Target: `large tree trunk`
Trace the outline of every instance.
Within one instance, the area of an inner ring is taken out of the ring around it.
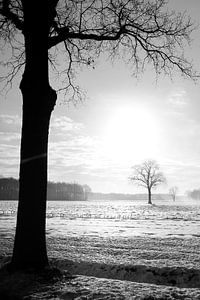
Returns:
[[[41,89],[38,91],[22,91],[23,95],[23,120],[21,146],[20,182],[19,199],[16,233],[14,247],[12,262],[12,266],[15,268],[42,268],[48,264],[46,248],[45,233],[46,207],[47,172],[47,159],[48,133],[50,117],[53,106],[48,107],[49,99],[52,99],[55,104],[55,95],[49,87],[49,92]],[[28,104],[35,101],[36,97],[41,100],[41,104],[38,107],[37,104],[32,105]]]
[[[47,15],[48,1],[45,1],[38,7],[35,3],[23,0],[24,16],[24,27],[25,45],[26,63],[24,72],[20,87],[23,98],[23,110],[21,148],[20,175],[19,182],[20,182],[19,197],[16,232],[11,267],[15,269],[21,269],[32,268],[34,269],[43,268],[48,265],[45,235],[46,209],[47,171],[47,160],[48,134],[50,117],[56,101],[56,92],[49,86],[48,71],[48,20]]]

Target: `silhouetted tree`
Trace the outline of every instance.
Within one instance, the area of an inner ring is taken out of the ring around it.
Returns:
[[[178,191],[178,187],[176,186],[174,186],[170,188],[169,190],[169,194],[172,198],[174,202],[176,200],[176,196]]]
[[[140,186],[147,188],[148,192],[148,203],[152,205],[151,192],[152,188],[154,188],[161,184],[165,182],[166,180],[162,172],[159,171],[159,167],[155,160],[148,160],[142,163],[143,164],[133,166],[133,174],[129,179]]]
[[[23,66],[23,75],[20,85],[23,101],[22,133],[21,140],[19,201],[16,231],[12,261],[12,268],[42,268],[48,265],[45,236],[45,224],[47,177],[47,157],[48,135],[50,117],[56,103],[57,93],[49,84],[49,66],[61,78],[59,82],[63,83],[63,75],[66,76],[64,85],[56,90],[66,90],[68,98],[79,99],[81,95],[79,87],[74,84],[73,79],[78,66],[91,66],[101,52],[107,52],[112,58],[117,55],[122,57],[138,71],[144,68],[145,64],[152,63],[158,75],[162,71],[168,74],[175,68],[188,77],[193,76],[190,63],[182,56],[183,43],[188,40],[192,29],[191,21],[183,14],[169,13],[166,9],[167,2],[163,0],[144,1],[136,0],[44,0],[39,2],[28,0],[0,0],[0,22],[1,38],[4,42],[3,48],[7,47],[7,53],[12,53],[6,68],[12,67],[6,76],[8,84]]]

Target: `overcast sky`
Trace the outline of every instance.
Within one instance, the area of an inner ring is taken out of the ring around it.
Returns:
[[[142,192],[139,188],[129,183],[128,178],[131,174],[131,166],[139,163],[146,159],[155,159],[159,164],[167,179],[167,184],[157,189],[157,192],[165,192],[173,185],[177,185],[181,194],[190,189],[200,188],[200,80],[196,84],[190,80],[185,80],[177,75],[173,81],[163,75],[156,81],[154,76],[149,70],[137,79],[131,75],[130,71],[122,62],[118,62],[113,66],[102,58],[94,69],[82,71],[77,78],[81,86],[86,89],[88,98],[83,103],[76,106],[64,104],[63,98],[59,98],[51,119],[49,151],[49,180],[71,182],[75,181],[81,184],[88,184],[95,192],[112,192],[133,193]],[[19,168],[19,154],[21,119],[21,96],[16,81],[13,85],[13,89],[5,96],[0,96],[0,175],[18,178]],[[186,10],[195,22],[199,22],[200,0],[172,0],[169,6],[180,11]],[[200,72],[200,28],[193,36],[193,41],[190,47],[186,49],[187,54],[193,61],[196,69]]]

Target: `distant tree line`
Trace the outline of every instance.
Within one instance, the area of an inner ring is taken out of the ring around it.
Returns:
[[[88,198],[89,193],[91,193],[91,188],[87,185],[81,185],[77,183],[71,183],[57,182],[59,183],[52,182],[48,182],[47,189],[47,199],[50,200],[87,200]]]
[[[17,180],[13,178],[0,178],[0,200],[14,200],[18,199],[19,184],[18,180]]]
[[[200,200],[200,189],[195,189],[191,191],[187,191],[187,195],[188,197],[193,199],[196,200]]]
[[[77,183],[52,182],[48,182],[47,191],[47,199],[50,200],[63,200],[67,201],[74,200],[87,200],[89,195],[91,192],[91,188],[87,185],[81,185]],[[19,182],[17,179],[11,178],[0,178],[0,200],[16,200],[18,199],[19,187]],[[31,189],[30,192],[31,194]]]
[[[132,194],[114,193],[95,193],[93,192],[89,194],[89,200],[141,200],[148,200],[148,195],[146,194],[141,193],[139,194]],[[152,194],[152,200],[169,200],[169,194],[161,194],[157,193],[159,194]]]

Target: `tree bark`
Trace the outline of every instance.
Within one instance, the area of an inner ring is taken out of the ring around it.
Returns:
[[[48,1],[44,1],[39,8],[35,3],[23,0],[24,21],[24,30],[26,62],[25,69],[20,86],[23,98],[23,113],[22,124],[21,147],[19,187],[19,198],[17,220],[16,230],[13,253],[11,264],[11,269],[24,269],[29,268],[38,269],[43,268],[48,265],[48,260],[46,246],[45,230],[46,214],[47,172],[48,135],[50,118],[52,112],[57,98],[56,93],[49,85],[48,70],[48,19],[47,15]]]
[[[51,113],[57,96],[49,86],[48,91],[44,89],[43,94],[41,89],[38,91],[27,91],[22,88],[23,100],[23,120],[21,146],[21,155],[19,187],[19,198],[16,233],[12,261],[12,267],[16,269],[32,268],[36,269],[45,267],[48,263],[45,234],[46,208],[47,173],[48,130]],[[41,102],[40,106],[36,106],[35,102],[36,93]]]
[[[152,189],[148,188],[148,204],[152,204],[151,197],[151,190]]]

